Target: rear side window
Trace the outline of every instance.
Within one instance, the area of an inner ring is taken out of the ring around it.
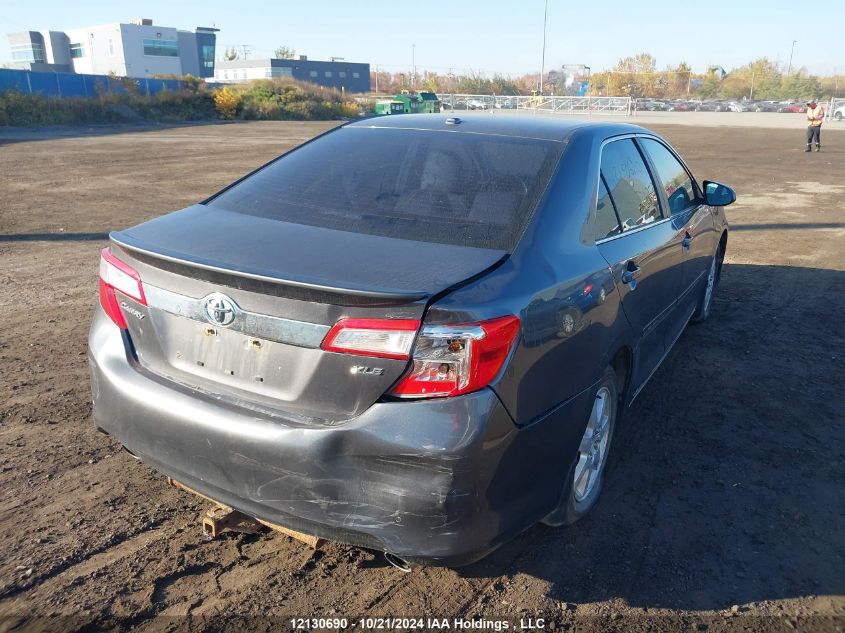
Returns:
[[[595,239],[598,240],[613,236],[621,232],[620,225],[613,204],[606,187],[603,175],[599,182],[598,196],[596,205],[595,224],[596,230]]]
[[[512,251],[557,165],[564,143],[543,140],[437,131],[347,127],[326,135],[286,155],[210,200],[209,205],[232,211],[289,222],[359,233],[414,240]]]
[[[679,214],[697,206],[700,202],[696,187],[691,177],[684,167],[667,147],[655,140],[646,138],[639,141],[651,159],[666,195],[671,215]]]
[[[645,225],[661,218],[656,190],[640,153],[632,139],[628,138],[606,144],[602,150],[601,165],[601,173],[605,180],[606,186],[615,205],[623,231]]]

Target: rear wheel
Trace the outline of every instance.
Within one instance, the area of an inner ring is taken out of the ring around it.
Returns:
[[[608,366],[598,386],[584,433],[578,448],[578,453],[574,466],[570,469],[564,484],[564,492],[558,507],[542,521],[547,525],[556,526],[573,524],[589,512],[596,502],[602,489],[604,471],[607,463],[619,407],[619,399],[616,372]]]
[[[834,114],[834,118],[838,121],[841,121],[843,117],[843,113],[839,111],[838,111]]]

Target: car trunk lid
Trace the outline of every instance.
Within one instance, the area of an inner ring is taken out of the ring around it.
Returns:
[[[329,329],[342,319],[422,320],[429,299],[496,266],[506,255],[505,251],[406,240],[302,225],[197,205],[111,235],[113,252],[141,274],[148,306],[123,295],[120,300],[138,360],[143,369],[240,406],[261,408],[307,422],[334,423],[356,416],[381,397],[405,370],[408,360],[324,351],[319,347]]]

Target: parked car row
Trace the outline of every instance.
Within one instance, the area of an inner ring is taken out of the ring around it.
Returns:
[[[467,110],[487,110],[492,108],[499,109],[516,109],[518,101],[516,97],[487,97],[486,100],[479,98],[457,98],[453,104],[448,99],[442,100],[442,109]]]
[[[633,111],[731,112],[780,112],[805,113],[807,108],[806,101],[800,100],[680,100],[664,100],[639,98],[634,100],[632,107]],[[519,100],[524,97],[502,96],[485,96],[463,97],[455,99],[453,104],[451,96],[441,97],[441,109],[446,110],[470,110],[515,109],[519,107]],[[586,110],[605,109],[597,101],[593,103],[581,102],[572,106],[572,110]],[[840,122],[845,115],[845,107],[841,106],[831,111],[831,116]],[[622,98],[619,107],[627,110],[627,103]]]
[[[635,101],[635,110],[640,111],[698,111],[721,112],[806,112],[806,101],[788,100],[784,101],[768,100],[763,101],[754,100],[666,100],[639,99]],[[840,120],[843,115],[840,111]]]

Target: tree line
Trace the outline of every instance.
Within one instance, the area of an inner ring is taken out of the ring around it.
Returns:
[[[685,61],[658,71],[656,59],[650,53],[640,53],[620,60],[612,69],[593,73],[588,70],[573,76],[555,68],[543,75],[543,94],[575,95],[583,81],[589,82],[589,96],[625,96],[661,99],[739,99],[776,100],[841,97],[845,92],[845,75],[812,76],[806,68],[788,69],[764,57],[728,71],[716,66],[696,74]],[[473,72],[463,74],[424,72],[389,72],[373,70],[371,74],[371,88],[384,95],[412,89],[442,93],[525,95],[536,94],[539,88],[539,73],[529,73],[515,78],[498,75],[489,76]]]

